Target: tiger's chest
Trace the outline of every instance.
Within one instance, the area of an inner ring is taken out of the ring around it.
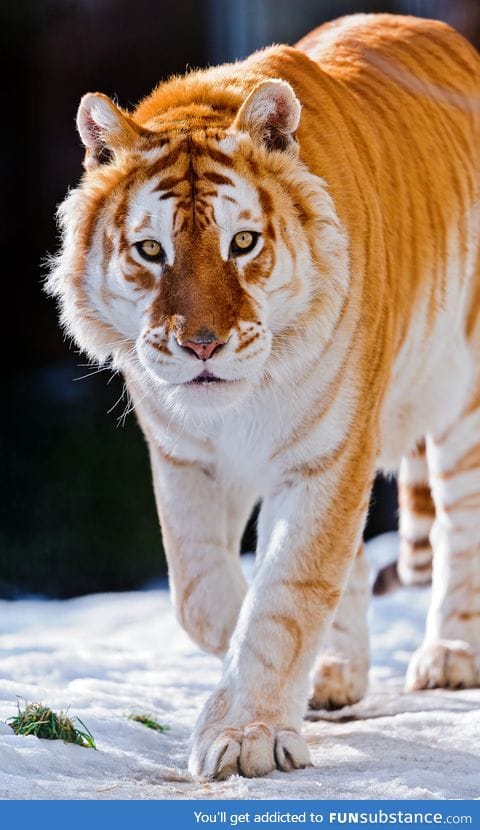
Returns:
[[[278,402],[278,392],[271,394],[260,394],[243,409],[230,414],[212,437],[215,447],[217,464],[220,468],[223,478],[241,482],[252,489],[258,498],[265,495],[275,483],[281,470],[281,452],[283,440],[295,419],[293,409],[286,399]]]

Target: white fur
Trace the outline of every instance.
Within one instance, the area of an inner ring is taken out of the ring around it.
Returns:
[[[438,444],[431,442],[429,446],[428,463],[431,474],[437,477],[449,472],[472,448],[472,435],[480,435],[480,411],[476,410],[471,413],[457,422],[449,431],[448,442]]]
[[[402,538],[412,541],[415,541],[419,539],[428,538],[432,525],[432,518],[426,516],[414,515],[405,509],[401,509],[400,516],[399,527]]]
[[[428,483],[429,477],[429,469],[424,452],[419,454],[413,454],[403,457],[399,469],[398,478],[399,484],[424,484]]]

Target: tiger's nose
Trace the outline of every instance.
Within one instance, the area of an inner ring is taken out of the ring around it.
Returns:
[[[193,352],[198,359],[206,361],[212,356],[214,352],[224,345],[225,341],[220,340],[213,332],[210,332],[199,335],[195,340],[186,340],[178,344],[185,349]]]

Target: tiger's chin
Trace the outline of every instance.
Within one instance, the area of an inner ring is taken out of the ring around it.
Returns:
[[[197,416],[202,415],[209,420],[214,419],[222,414],[224,410],[238,405],[245,399],[252,388],[252,382],[244,378],[229,380],[211,376],[206,380],[197,379],[181,384],[171,385],[166,393],[170,402],[181,408],[185,414],[193,413]]]

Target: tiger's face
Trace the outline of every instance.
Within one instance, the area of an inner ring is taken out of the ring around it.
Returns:
[[[307,308],[311,297],[311,209],[298,173],[299,163],[293,136],[299,117],[299,105],[287,83],[266,82],[253,101],[244,104],[231,129],[204,126],[200,115],[194,121],[194,128],[178,130],[160,120],[139,128],[104,96],[86,95],[79,112],[79,129],[87,148],[86,177],[61,208],[66,240],[60,262],[62,288],[53,290],[62,295],[64,320],[82,347],[102,359],[107,352],[114,354],[118,365],[135,363],[164,396],[186,408],[234,404],[264,377],[275,342]],[[258,112],[262,105],[263,133],[259,136]],[[109,152],[107,163],[101,163],[107,145]]]
[[[204,133],[167,140],[147,173],[144,166],[110,198],[89,256],[96,259],[104,282],[103,293],[110,319],[120,334],[135,340],[138,359],[151,376],[169,393],[176,392],[186,403],[215,398],[219,403],[233,400],[260,378],[271,349],[272,333],[285,324],[285,303],[295,270],[294,255],[285,242],[285,231],[273,210],[273,198],[285,202],[282,192],[274,193],[273,183],[260,185],[249,172],[248,158],[236,138],[210,139]]]

